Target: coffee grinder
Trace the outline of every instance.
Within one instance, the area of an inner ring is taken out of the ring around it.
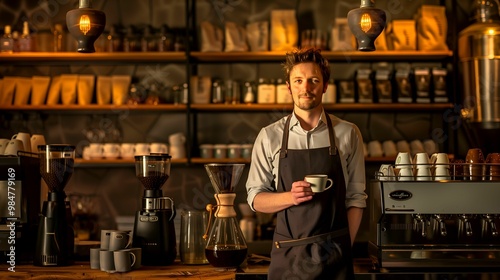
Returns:
[[[167,154],[155,154],[151,155],[135,156],[136,175],[139,180],[145,189],[142,201],[142,210],[137,211],[135,219],[133,237],[133,247],[138,247],[142,248],[142,265],[168,265],[174,262],[177,253],[174,223],[175,213],[176,215],[173,199],[163,196],[161,188],[170,176],[171,156]]]
[[[206,208],[210,213],[210,219],[214,208],[216,209],[214,214],[215,220],[210,229],[210,220],[209,222],[210,234],[203,236],[207,240],[207,244],[205,248],[205,255],[210,264],[215,267],[235,268],[242,264],[246,258],[247,254],[247,245],[243,234],[239,226],[234,208],[234,201],[236,197],[235,187],[238,183],[245,165],[243,164],[206,164],[205,167],[216,193],[214,196],[217,202],[215,206],[208,204]]]
[[[74,234],[72,226],[71,208],[64,191],[66,185],[73,173],[74,167],[75,147],[68,145],[39,145],[38,148],[40,163],[40,174],[49,187],[48,200],[43,202],[42,211],[40,217],[34,258],[33,263],[38,266],[62,266],[72,264],[74,245]]]

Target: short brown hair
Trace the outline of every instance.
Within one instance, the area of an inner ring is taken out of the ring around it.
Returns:
[[[323,78],[323,83],[328,83],[330,76],[330,70],[328,60],[324,58],[321,54],[321,50],[314,48],[307,49],[298,49],[291,52],[286,53],[285,61],[282,65],[285,73],[285,78],[287,82],[290,82],[290,73],[294,66],[301,63],[312,62],[317,64],[320,68]]]

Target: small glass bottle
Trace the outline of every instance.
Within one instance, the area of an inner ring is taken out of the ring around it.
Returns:
[[[32,40],[29,29],[28,23],[29,22],[25,21],[23,23],[23,31],[21,36],[19,40],[20,51],[23,52],[28,52],[33,51],[32,46]]]
[[[119,52],[123,51],[123,49],[122,40],[120,35],[117,31],[117,27],[113,26],[112,26],[107,36],[106,37],[106,46],[105,48],[107,52]]]
[[[53,31],[53,52],[60,52],[64,51],[64,46],[63,41],[64,43],[63,36],[64,32],[63,30],[63,26],[60,24],[55,24]]]
[[[244,93],[243,102],[247,104],[255,103],[255,92],[252,82],[247,81],[247,82],[244,83]]]
[[[158,40],[158,51],[161,52],[173,51],[174,47],[173,46],[174,43],[173,39],[173,34],[167,25],[162,25],[160,29],[159,35],[157,36]]]
[[[13,53],[14,46],[14,42],[13,37],[11,31],[11,27],[10,25],[6,25],[4,29],[4,34],[0,40],[0,52],[5,53]]]
[[[157,42],[154,37],[153,32],[151,26],[150,27],[149,25],[144,28],[143,33],[141,39],[141,51],[144,52],[154,52],[158,51],[158,47]]]
[[[19,40],[20,42],[20,36],[18,31],[14,31],[12,32],[13,44],[13,52],[20,52],[20,45]]]
[[[134,52],[141,51],[141,46],[140,42],[135,34],[133,26],[128,27],[126,37],[125,35],[123,43],[124,47],[124,52]]]

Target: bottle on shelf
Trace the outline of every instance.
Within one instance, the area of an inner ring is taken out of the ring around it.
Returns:
[[[119,52],[123,51],[123,46],[121,37],[119,33],[118,32],[118,27],[115,26],[111,26],[109,33],[106,37],[106,44],[105,48],[107,52]]]
[[[65,42],[63,38],[64,36],[63,26],[60,24],[56,24],[54,25],[53,34],[53,52],[63,52],[65,47],[64,42]]]
[[[288,89],[288,88],[284,79],[280,78],[278,80],[277,78],[276,93],[276,100],[278,104],[292,104],[293,100],[292,99],[291,93]]]
[[[154,52],[158,51],[158,46],[153,33],[154,33],[151,26],[147,25],[143,30],[142,36],[141,39],[141,51],[144,52]]]
[[[4,28],[4,34],[0,40],[0,52],[5,53],[12,53],[14,48],[14,42],[11,31],[11,27],[10,25],[6,25]]]
[[[140,41],[138,37],[135,33],[134,27],[133,26],[129,26],[127,30],[127,34],[125,35],[123,43],[124,47],[124,52],[137,52],[141,51],[141,46]]]
[[[24,20],[23,25],[23,30],[20,38],[19,39],[19,43],[20,51],[23,52],[29,52],[33,51],[32,44],[32,38],[30,34],[28,22]]]
[[[257,97],[257,103],[262,104],[272,104],[276,103],[276,91],[275,80],[273,79],[268,80],[268,79],[263,78],[259,78],[258,90]]]
[[[244,92],[243,101],[246,105],[247,104],[255,103],[255,92],[252,82],[248,81],[244,83]]]
[[[172,32],[168,26],[164,24],[164,25],[161,26],[158,38],[158,51],[161,52],[173,51],[174,49],[174,37]]]

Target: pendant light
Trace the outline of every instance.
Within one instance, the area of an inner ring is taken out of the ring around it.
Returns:
[[[361,0],[360,8],[350,10],[347,16],[349,28],[358,41],[358,51],[374,51],[375,47],[374,43],[376,39],[385,27],[386,23],[386,15],[384,11],[374,7],[375,5],[374,0]]]
[[[106,17],[104,12],[97,10],[91,8],[90,0],[79,0],[79,8],[67,12],[66,17],[66,22],[68,29],[72,36],[76,39],[78,44],[77,51],[83,53],[90,53],[95,52],[94,43],[104,30],[106,22]]]

